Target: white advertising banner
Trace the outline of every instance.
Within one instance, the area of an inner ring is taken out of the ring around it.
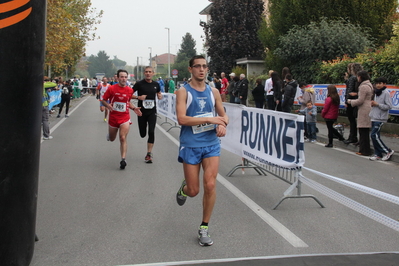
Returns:
[[[262,164],[273,165],[287,169],[296,169],[303,166],[305,161],[304,150],[304,116],[256,108],[251,108],[243,106],[231,107],[230,104],[224,104],[230,122],[227,128],[228,133],[222,140],[222,147],[237,154],[238,150],[241,149],[241,156],[255,163]],[[238,113],[241,109],[241,114]]]
[[[161,100],[157,100],[157,113],[158,113],[177,123],[176,110],[176,96],[175,94],[167,93],[162,93],[163,97]]]

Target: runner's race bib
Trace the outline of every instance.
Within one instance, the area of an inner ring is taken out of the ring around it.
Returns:
[[[144,109],[153,109],[155,106],[155,101],[153,100],[145,100],[144,99],[143,104]]]
[[[208,123],[204,123],[196,126],[192,126],[193,134],[197,134],[212,130],[216,127],[214,126],[216,125]],[[213,117],[213,113],[212,112],[208,112],[210,113],[207,113],[195,116],[193,117]]]
[[[122,112],[126,112],[127,108],[127,106],[126,102],[114,102],[113,107],[114,111]]]

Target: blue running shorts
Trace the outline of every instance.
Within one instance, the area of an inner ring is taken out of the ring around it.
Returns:
[[[183,162],[189,164],[195,165],[201,163],[204,158],[215,157],[220,156],[220,144],[215,144],[217,145],[214,145],[203,147],[196,148],[184,147],[181,146],[179,150],[178,162],[183,163]]]

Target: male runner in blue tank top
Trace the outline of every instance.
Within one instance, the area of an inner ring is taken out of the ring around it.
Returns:
[[[177,202],[180,206],[185,203],[187,196],[192,197],[196,196],[199,192],[200,181],[199,176],[201,165],[203,169],[203,183],[204,187],[203,204],[203,213],[202,222],[198,231],[199,243],[202,246],[209,246],[213,244],[208,232],[208,224],[212,213],[216,198],[216,177],[218,173],[220,150],[220,142],[219,137],[226,136],[226,127],[228,123],[228,118],[225,112],[219,91],[206,85],[205,81],[208,69],[207,62],[203,56],[195,56],[190,60],[188,69],[192,76],[192,81],[176,92],[176,109],[178,122],[181,126],[180,139],[180,144],[178,161],[182,163],[185,177],[176,196]]]

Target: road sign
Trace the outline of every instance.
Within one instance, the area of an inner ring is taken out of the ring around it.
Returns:
[[[172,76],[174,79],[178,78],[178,75],[174,75]]]
[[[173,69],[172,72],[171,72],[173,76],[177,76],[178,74],[178,70],[177,69]]]

